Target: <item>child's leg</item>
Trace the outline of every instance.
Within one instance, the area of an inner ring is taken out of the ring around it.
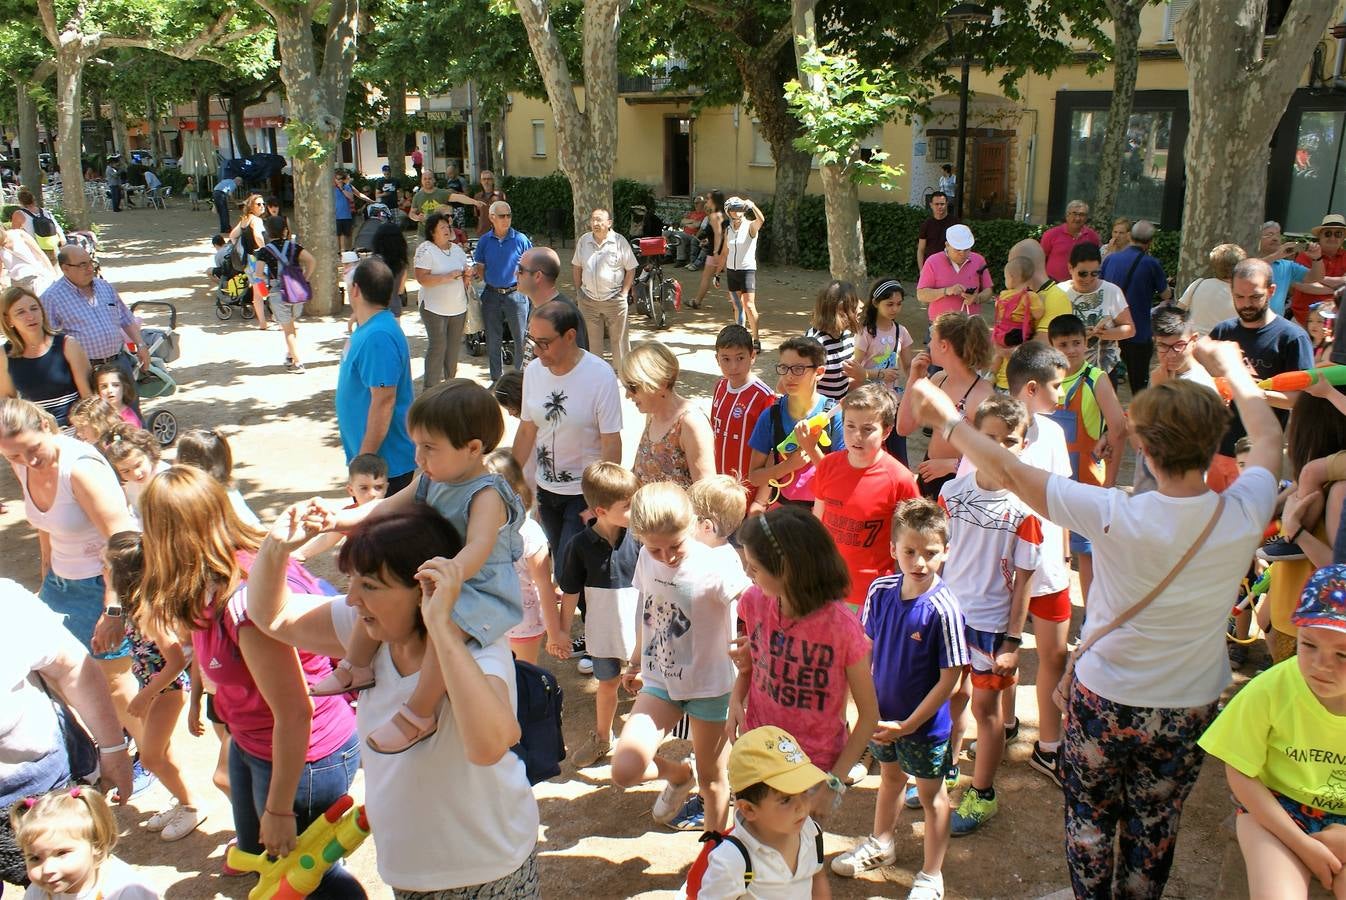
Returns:
[[[949,768],[956,767],[961,754],[967,723],[964,714],[969,706],[971,695],[971,686],[970,673],[965,671],[950,699],[950,711],[951,723]]]
[[[1011,727],[1011,723],[1015,723],[1017,718],[1017,693],[1014,689],[1009,689],[1001,692],[1000,703],[1001,716],[1003,725],[1007,728]]]
[[[310,688],[310,694],[317,696],[326,696],[346,693],[351,690],[362,689],[373,685],[374,678],[371,666],[375,655],[381,644],[360,628],[356,628],[352,634],[346,657],[337,665],[331,673]]]
[[[426,642],[425,654],[418,683],[406,705],[414,714],[426,719],[435,718],[440,701],[446,696],[446,690],[434,643]]]
[[[900,818],[902,806],[901,802],[905,789],[907,777],[900,764],[895,762],[880,762],[880,780],[875,803],[874,821],[872,835],[882,843],[891,847],[895,839],[896,826]],[[927,820],[926,830],[928,835],[930,827]],[[942,778],[938,780],[942,788],[943,782]],[[945,802],[947,819],[947,795]],[[947,832],[947,820],[945,826]]]
[[[297,326],[293,319],[282,324],[282,329],[286,345],[288,358],[292,360],[296,365],[300,364],[300,360],[297,347]]]
[[[230,797],[229,759],[231,738],[229,733],[225,726],[216,724],[215,729],[220,745],[216,768],[212,778],[213,784],[228,797]]]
[[[1306,898],[1311,878],[1309,871],[1293,851],[1259,823],[1251,814],[1239,814],[1236,818],[1236,832],[1247,871],[1249,896],[1257,898]]]
[[[729,748],[724,721],[710,721],[690,717],[691,736],[700,791],[704,804],[703,831],[722,831],[727,824],[730,794],[727,771]]]
[[[692,768],[686,764],[655,755],[664,738],[681,717],[682,711],[677,705],[642,692],[637,698],[612,754],[612,781],[620,787],[630,787],[659,777],[673,784],[683,784],[692,778]]]
[[[598,680],[595,701],[596,708],[595,731],[600,741],[604,740],[611,741],[618,698],[618,688],[621,678],[614,678],[607,680]]]
[[[159,779],[167,790],[185,806],[195,806],[191,792],[183,777],[171,750],[170,743],[176,724],[187,699],[186,691],[170,690],[158,695],[152,702],[146,715],[139,745],[141,763]]]
[[[972,694],[971,708],[977,724],[977,752],[974,769],[973,786],[983,793],[993,787],[994,778],[1005,749],[1004,721],[1001,715],[1000,696],[1004,691],[975,687]]]
[[[941,874],[944,858],[950,841],[951,807],[944,779],[940,778],[917,778],[917,787],[925,817],[924,824],[923,858],[922,871],[929,875]]]
[[[511,638],[510,643],[511,649],[516,657],[533,664],[537,664],[544,635],[540,635],[532,638],[517,639]]]
[[[1067,655],[1066,649],[1070,620],[1053,621],[1034,615],[1032,621],[1038,656],[1036,692],[1039,714],[1039,744],[1047,745],[1046,750],[1054,750],[1061,739],[1061,714],[1052,697],[1054,691],[1064,673]]]

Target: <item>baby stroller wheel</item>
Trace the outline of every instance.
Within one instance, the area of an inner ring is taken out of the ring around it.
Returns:
[[[217,300],[215,304],[215,313],[218,319],[222,321],[227,321],[232,317],[233,311],[232,307],[226,303]]]
[[[255,310],[250,300],[247,300],[240,305],[241,314],[243,319],[248,320],[253,320],[256,316]]]
[[[161,446],[168,447],[176,439],[178,432],[178,424],[175,416],[169,411],[165,409],[159,409],[149,414],[145,421],[146,430],[153,434]]]
[[[476,357],[482,356],[484,351],[484,332],[471,332],[466,335],[464,340],[466,349],[469,355]]]

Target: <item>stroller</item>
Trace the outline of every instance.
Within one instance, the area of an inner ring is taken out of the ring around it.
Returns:
[[[177,310],[173,304],[161,301],[137,301],[130,306],[133,316],[142,308],[155,308],[168,311],[168,326],[142,325],[142,333],[150,360],[148,369],[137,364],[135,374],[137,393],[142,400],[170,396],[176,392],[177,385],[166,367],[180,357],[179,335],[176,331]],[[170,446],[178,435],[178,423],[173,413],[167,409],[159,408],[149,412],[142,411],[146,430],[153,434],[161,446]]]
[[[249,320],[254,319],[256,314],[252,302],[252,287],[246,274],[238,266],[237,258],[239,254],[236,248],[226,255],[223,265],[211,270],[218,280],[214,295],[215,315],[222,321],[230,320],[235,308],[239,309],[243,318]]]
[[[471,291],[467,299],[468,307],[465,325],[464,344],[468,354],[474,357],[482,357],[486,350],[486,336],[479,292]],[[510,325],[506,322],[502,332],[502,360],[505,367],[513,366],[515,357],[516,343]],[[473,265],[474,255],[477,241],[475,237],[466,240],[465,247],[469,261],[469,265]],[[532,349],[524,340],[524,365],[533,359]]]

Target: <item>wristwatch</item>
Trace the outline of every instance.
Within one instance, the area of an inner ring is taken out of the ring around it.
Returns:
[[[105,608],[103,612],[104,615],[110,618],[122,618],[124,614],[123,609],[120,605],[112,605]]]

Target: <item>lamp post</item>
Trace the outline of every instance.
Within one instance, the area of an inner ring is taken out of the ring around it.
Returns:
[[[970,71],[970,53],[965,40],[961,66],[961,83],[959,105],[955,192],[953,214],[959,222],[962,218],[963,202],[968,183],[965,174],[966,145]],[[951,49],[954,41],[954,24],[966,29],[970,25],[991,21],[992,15],[984,5],[972,2],[960,2],[942,16]]]

